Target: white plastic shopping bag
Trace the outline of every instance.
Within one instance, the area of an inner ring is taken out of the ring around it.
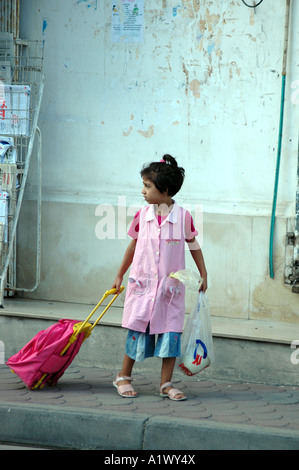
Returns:
[[[181,347],[181,355],[177,362],[177,369],[187,376],[193,376],[209,366],[214,360],[214,353],[210,313],[207,295],[202,292],[199,292],[190,314],[187,320],[182,334]],[[176,278],[193,290],[199,288],[200,280],[196,274],[186,270],[173,273],[170,276]]]
[[[186,288],[192,291],[198,292],[203,280],[198,273],[196,273],[188,269],[184,269],[176,272],[172,272],[169,276],[170,278],[174,278],[179,280]]]

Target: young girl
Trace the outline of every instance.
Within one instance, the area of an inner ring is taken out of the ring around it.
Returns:
[[[113,384],[122,397],[136,397],[137,395],[131,384],[133,364],[148,357],[158,356],[162,358],[160,395],[176,401],[185,400],[186,396],[180,391],[174,388],[171,381],[176,358],[180,356],[180,344],[184,321],[185,309],[184,286],[177,280],[169,277],[169,273],[185,269],[185,241],[187,242],[192,256],[203,280],[200,290],[207,291],[207,273],[202,252],[195,238],[198,233],[194,228],[192,218],[189,212],[178,206],[172,198],[181,188],[184,178],[184,169],[178,166],[176,161],[171,155],[164,155],[162,160],[143,167],[141,174],[143,181],[142,194],[148,205],[142,208],[135,216],[128,233],[132,239],[126,251],[112,288],[119,290],[125,273],[132,263],[124,307],[122,326],[128,329],[126,348],[122,368]]]

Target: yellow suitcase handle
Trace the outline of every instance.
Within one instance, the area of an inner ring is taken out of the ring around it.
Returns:
[[[109,308],[119,295],[124,289],[124,286],[120,286],[119,292],[114,288],[110,290],[106,291],[101,299],[89,315],[84,322],[79,322],[74,325],[74,332],[70,338],[67,344],[60,354],[60,356],[63,356],[71,344],[76,340],[78,335],[82,332],[86,333],[85,334],[84,341],[89,335],[90,337],[91,332]],[[92,324],[88,323],[88,322],[98,308],[105,299],[110,295],[114,295],[114,296],[94,323]]]
[[[101,304],[109,295],[115,295],[105,308],[98,318],[88,330],[89,334],[90,334],[92,330],[97,324],[116,299],[120,293],[124,290],[124,286],[121,286],[119,291],[117,294],[117,290],[114,288],[105,292],[103,296],[96,306],[90,314],[82,324],[80,328],[76,331],[76,336],[80,334],[88,321],[90,319]]]

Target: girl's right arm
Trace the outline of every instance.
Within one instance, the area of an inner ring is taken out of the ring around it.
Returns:
[[[135,251],[137,239],[133,239],[130,243],[126,251],[123,259],[114,282],[112,286],[112,288],[116,288],[116,289],[118,293],[121,285],[122,285],[123,277],[126,272],[132,263]]]

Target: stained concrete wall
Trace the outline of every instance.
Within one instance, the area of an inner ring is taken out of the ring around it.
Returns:
[[[42,277],[38,289],[29,296],[35,298],[79,302],[96,302],[101,291],[110,287],[127,244],[124,234],[135,209],[143,205],[139,172],[143,163],[160,159],[163,153],[172,153],[186,170],[186,181],[176,201],[190,209],[201,232],[201,207],[203,211],[203,249],[209,274],[211,310],[214,315],[242,318],[255,318],[294,322],[299,322],[298,298],[284,282],[286,244],[285,235],[294,220],[295,208],[298,141],[298,105],[297,94],[299,34],[298,30],[299,4],[292,1],[289,41],[284,130],[275,237],[275,280],[269,279],[268,264],[269,232],[278,136],[285,5],[283,0],[270,3],[266,0],[256,9],[249,9],[239,0],[184,0],[179,4],[171,0],[153,0],[139,3],[141,29],[122,38],[115,38],[115,21],[124,24],[124,6],[131,2],[86,0],[28,0],[21,5],[21,36],[44,40],[46,83],[39,123],[43,136]],[[18,284],[27,287],[34,283],[35,164],[33,160],[19,227],[18,242]],[[187,266],[192,266],[191,258],[187,252]]]

